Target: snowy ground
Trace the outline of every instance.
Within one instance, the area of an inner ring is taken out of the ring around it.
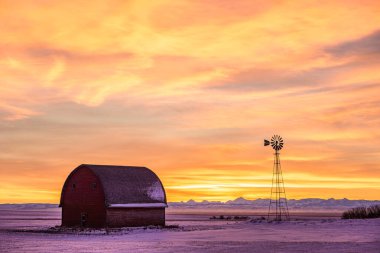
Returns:
[[[163,229],[153,228],[140,228],[109,231],[102,230],[98,231],[70,232],[57,232],[49,228],[60,224],[60,209],[55,208],[37,210],[0,210],[0,252],[187,252],[328,252],[380,252],[380,219],[364,220],[340,220],[337,215],[325,215],[308,213],[308,215],[300,214],[296,216],[290,222],[278,223],[239,221],[210,220],[209,216],[222,214],[229,215],[239,214],[252,215],[246,211],[230,210],[229,212],[221,210],[209,210],[205,211],[193,210],[168,210],[167,225],[179,225],[179,227]]]

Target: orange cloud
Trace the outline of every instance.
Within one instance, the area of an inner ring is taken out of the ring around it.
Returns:
[[[167,1],[93,1],[90,6],[86,1],[51,1],[35,0],[21,3],[6,1],[0,2],[0,38],[0,146],[4,147],[0,156],[0,177],[4,186],[0,191],[0,202],[46,201],[57,202],[61,185],[72,168],[81,163],[98,163],[144,165],[156,170],[167,186],[169,200],[202,199],[224,200],[240,196],[254,198],[267,196],[271,173],[271,151],[261,146],[262,139],[276,133],[282,134],[287,142],[283,153],[284,171],[287,175],[290,197],[339,197],[376,199],[379,195],[379,109],[379,81],[380,6],[378,1]]]

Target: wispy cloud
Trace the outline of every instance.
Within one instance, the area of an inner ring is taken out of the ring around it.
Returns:
[[[376,31],[368,35],[361,38],[350,41],[344,42],[338,45],[333,46],[327,49],[327,53],[328,52],[337,57],[356,57],[373,58],[378,60],[378,57],[380,53],[380,47],[379,49],[380,39],[380,31]]]

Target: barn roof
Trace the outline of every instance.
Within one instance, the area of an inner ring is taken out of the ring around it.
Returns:
[[[166,206],[166,196],[165,191],[161,182],[157,175],[152,171],[145,167],[123,166],[97,165],[82,164],[75,169],[88,168],[97,176],[101,183],[105,196],[105,201],[107,206],[115,206],[122,204],[143,204],[164,203]]]

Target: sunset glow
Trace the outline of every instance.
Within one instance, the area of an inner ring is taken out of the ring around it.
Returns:
[[[58,203],[61,188],[68,174],[77,166],[84,163],[146,166],[157,173],[166,188],[168,201],[205,200],[230,200],[241,196],[250,199],[269,198],[274,150],[263,146],[263,139],[279,133],[285,139],[285,148],[280,151],[288,198],[315,198],[380,199],[380,1],[171,1],[167,0],[143,1],[51,1],[43,0],[13,1],[1,0],[0,7],[0,203],[39,202]]]

